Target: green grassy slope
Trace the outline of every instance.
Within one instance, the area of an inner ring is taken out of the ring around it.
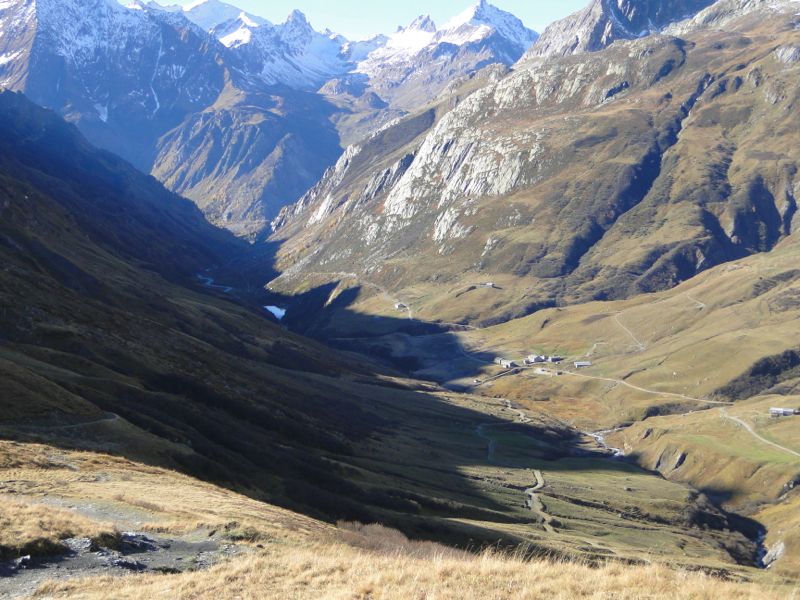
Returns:
[[[712,269],[669,291],[615,302],[598,302],[540,311],[534,315],[492,327],[424,336],[399,335],[369,338],[349,343],[350,347],[369,348],[373,354],[393,356],[397,364],[411,356],[419,357],[416,374],[487,397],[503,397],[530,411],[547,414],[582,430],[595,431],[634,424],[605,438],[607,444],[621,448],[644,466],[671,480],[690,483],[724,506],[757,519],[767,527],[769,547],[786,546],[786,551],[772,568],[785,575],[797,571],[797,484],[800,462],[796,420],[768,418],[770,406],[799,407],[795,353],[800,332],[800,278],[796,269],[800,246],[794,234],[772,251]],[[491,363],[495,357],[521,358],[531,353],[559,354],[567,359],[561,367],[546,366],[550,371],[563,370],[560,376],[538,375],[533,368],[507,371]],[[593,362],[590,368],[576,370],[571,363],[578,359]]]

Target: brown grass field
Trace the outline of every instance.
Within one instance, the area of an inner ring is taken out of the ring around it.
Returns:
[[[113,544],[117,533],[113,525],[92,521],[68,510],[15,501],[5,496],[0,496],[0,557],[7,559],[29,554],[39,554],[57,553],[64,549],[59,542],[64,539],[75,537],[85,537],[106,545]]]
[[[617,561],[595,564],[544,559],[526,560],[521,552],[509,554],[490,549],[480,553],[470,553],[432,543],[410,541],[398,532],[379,525],[339,524],[338,528],[176,473],[101,454],[58,450],[42,445],[1,442],[0,447],[1,475],[0,523],[14,523],[14,529],[3,527],[3,539],[47,539],[55,543],[67,535],[96,536],[126,528],[135,520],[146,531],[179,533],[222,529],[250,550],[209,570],[165,575],[144,574],[112,579],[100,577],[46,582],[35,592],[34,598],[127,599],[240,598],[244,599],[329,598],[343,599],[558,598],[640,598],[745,599],[794,598],[795,589],[763,580],[725,579],[659,562],[634,565]],[[109,522],[101,522],[80,513],[107,514]]]
[[[622,600],[688,598],[699,600],[794,598],[797,594],[790,590],[721,581],[706,575],[673,570],[662,565],[636,567],[614,564],[592,567],[584,565],[544,561],[531,562],[489,552],[476,556],[454,556],[448,550],[428,548],[420,555],[411,544],[399,542],[397,547],[379,551],[358,549],[344,543],[277,548],[249,557],[241,562],[225,564],[205,573],[193,573],[175,576],[137,576],[120,580],[100,579],[44,584],[37,593],[35,598],[79,598],[89,600],[108,598],[104,589],[113,584],[115,599],[142,600],[153,598],[225,598],[258,599],[323,598],[347,600],[433,599],[456,599],[479,598],[489,600],[550,598],[564,600],[577,598]],[[368,535],[387,537],[391,543],[397,534],[389,530],[371,530]]]

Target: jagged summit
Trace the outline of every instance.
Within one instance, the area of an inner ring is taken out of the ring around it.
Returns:
[[[482,39],[495,33],[507,40],[521,47],[525,50],[537,39],[538,34],[526,27],[521,20],[512,14],[496,7],[485,0],[480,0],[465,11],[454,17],[443,26],[440,32],[440,39],[453,43],[462,43]]]
[[[436,26],[434,22],[429,15],[420,15],[405,29],[414,30],[429,32],[434,32],[437,30]],[[397,30],[400,31],[404,29],[404,28],[401,27]]]
[[[692,17],[702,10],[713,4],[715,0],[593,0],[588,6],[572,15],[550,25],[528,52],[526,57],[545,56],[557,56],[601,50],[617,40],[634,39],[656,32],[673,23]]]
[[[285,24],[293,23],[299,25],[310,26],[309,22],[306,16],[303,12],[298,9],[293,9],[285,22]]]
[[[426,31],[432,33],[436,31],[436,25],[430,15],[421,15],[414,19],[408,27],[398,27],[396,31],[401,31],[410,29],[418,31]]]
[[[330,37],[324,33],[319,33],[314,30],[304,13],[298,10],[293,10],[283,24],[276,29],[279,39],[285,44],[291,47],[292,51],[299,51],[304,47],[310,44],[315,36]]]
[[[514,62],[527,50],[537,37],[536,33],[528,28],[515,16],[481,0],[448,21],[439,29],[429,17],[424,15],[417,18],[408,26],[399,28],[395,33],[389,36],[385,45],[377,49],[358,65],[358,71],[376,76],[388,65],[394,70],[399,66],[407,66],[410,70],[419,66],[419,54],[424,52],[435,55],[435,48],[442,43],[458,46],[475,43],[481,43],[495,36],[501,40],[502,50],[499,46],[491,51],[501,57],[499,62]]]

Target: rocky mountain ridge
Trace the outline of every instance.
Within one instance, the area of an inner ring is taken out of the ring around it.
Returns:
[[[672,0],[668,2],[625,0],[592,0],[588,6],[576,13],[547,27],[537,44],[528,51],[526,57],[560,56],[582,52],[591,52],[600,50],[619,40],[637,39],[660,31],[671,24],[691,18],[703,9],[714,3],[715,0]]]
[[[379,54],[391,38],[383,36],[364,42],[351,42],[329,31],[316,32],[299,10],[278,26],[217,0],[195,3],[185,8],[137,2],[124,6],[112,0],[11,0],[0,4],[0,86],[23,92],[40,105],[52,108],[76,124],[93,143],[117,153],[197,203],[210,219],[242,235],[253,235],[264,229],[282,206],[298,199],[341,154],[340,138],[358,138],[408,110],[421,107],[453,80],[492,62],[512,63],[523,53],[534,34],[513,17],[481,1],[455,22],[450,32],[407,55],[402,66],[395,62],[382,63]],[[394,85],[402,70],[408,84]],[[370,75],[358,68],[368,64]]]

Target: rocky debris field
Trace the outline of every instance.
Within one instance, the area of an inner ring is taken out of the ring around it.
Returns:
[[[67,578],[110,575],[121,576],[133,573],[146,572],[174,573],[206,569],[220,562],[243,552],[241,547],[231,544],[221,543],[219,539],[202,532],[184,536],[172,537],[157,536],[134,532],[121,533],[118,549],[98,547],[88,538],[72,538],[64,541],[67,551],[60,555],[48,556],[26,556],[13,560],[0,563],[0,598],[18,598],[30,596],[44,582],[53,579],[62,581]]]

